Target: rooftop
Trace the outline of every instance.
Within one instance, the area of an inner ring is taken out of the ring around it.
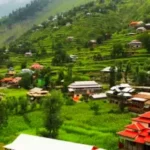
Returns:
[[[101,85],[94,81],[75,81],[75,82],[69,85],[68,87],[71,88],[83,88],[88,87],[86,88],[90,87],[88,88],[92,87],[97,88],[103,87]]]
[[[41,149],[48,150],[57,150],[61,149],[68,150],[92,150],[93,148],[93,146],[82,144],[75,143],[71,142],[64,141],[53,139],[41,137],[30,135],[24,134],[20,134],[22,135],[18,136],[16,140],[12,143],[8,145],[7,145],[3,147],[8,149],[15,150],[43,150]],[[103,149],[96,149],[99,150],[105,150]]]

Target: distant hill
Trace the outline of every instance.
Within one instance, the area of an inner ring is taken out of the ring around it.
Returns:
[[[57,42],[58,43],[62,43],[66,50],[72,47],[81,48],[87,48],[88,42],[91,40],[98,40],[100,45],[109,35],[119,32],[132,32],[133,28],[128,28],[129,22],[139,20],[146,21],[144,20],[150,21],[149,10],[150,3],[148,0],[143,2],[142,0],[137,0],[135,5],[134,0],[101,0],[97,1],[93,1],[81,6],[75,7],[71,10],[67,12],[63,11],[64,13],[57,15],[57,18],[53,17],[49,17],[49,20],[45,20],[43,23],[43,27],[35,26],[25,34],[22,38],[18,39],[19,42],[26,41],[32,43],[33,47],[37,50],[37,52],[42,50],[39,45],[39,44],[51,51],[53,47],[55,40],[55,46]],[[77,40],[71,44],[64,44],[68,36],[72,36]],[[62,2],[61,6],[64,5],[67,9],[66,1]],[[71,27],[67,27],[67,23],[71,23]],[[72,4],[71,0],[67,4],[71,3]],[[57,4],[56,6],[55,8],[57,8]],[[54,2],[53,5],[54,7]]]
[[[11,41],[15,40],[17,38],[32,27],[33,25],[37,24],[37,25],[46,20],[52,15],[54,15],[57,13],[63,12],[68,10],[74,7],[75,6],[91,1],[92,0],[34,0],[29,4],[25,5],[27,6],[16,10],[9,14],[9,16],[5,17],[0,20],[0,45],[6,44],[4,45],[6,45]],[[7,4],[2,4],[5,5]]]
[[[135,28],[128,27],[131,21],[139,21],[150,22],[149,9],[150,3],[148,0],[146,1],[137,0],[136,5],[134,0],[101,0],[87,3],[83,5],[80,5],[68,11],[64,11],[54,16],[50,17],[38,25],[35,25],[29,30],[14,42],[10,44],[10,51],[21,54],[23,57],[25,52],[30,51],[34,52],[35,59],[40,59],[44,57],[48,57],[47,59],[49,63],[55,66],[59,65],[63,65],[64,62],[69,63],[68,55],[79,55],[80,59],[78,67],[87,64],[82,62],[87,59],[87,61],[91,60],[91,62],[99,60],[106,60],[111,59],[111,55],[113,44],[117,43],[121,44],[125,47],[126,44],[132,40],[136,39],[136,36],[132,37],[122,36],[132,32],[136,32]],[[64,8],[66,8],[66,4],[64,1]],[[66,59],[61,58],[60,54]],[[108,42],[109,40],[109,44],[103,45]],[[63,2],[61,6],[63,6]],[[97,42],[95,45],[95,41]]]

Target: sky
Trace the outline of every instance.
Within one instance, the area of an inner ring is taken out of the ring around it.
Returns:
[[[12,12],[12,11],[17,9],[17,8],[25,6],[27,3],[31,3],[29,2],[33,0],[0,0],[0,17],[6,16],[7,15]]]

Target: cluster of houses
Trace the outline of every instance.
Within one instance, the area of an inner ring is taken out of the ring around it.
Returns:
[[[129,27],[130,27],[136,30],[137,31],[133,33],[133,32],[127,34],[129,35],[133,35],[146,32],[148,30],[150,30],[150,23],[145,23],[142,21],[132,21],[131,23],[130,21]],[[132,41],[128,43],[129,48],[134,49],[138,49],[142,47],[142,42],[141,42],[138,40],[132,40]]]
[[[130,22],[129,26],[135,28],[137,33],[140,33],[145,32],[145,31],[150,29],[150,23],[145,23],[142,21],[134,21]]]
[[[149,87],[147,87],[145,92],[145,87],[137,87],[133,87],[128,84],[122,84],[114,86],[110,89],[110,90],[106,92],[108,98],[110,102],[118,104],[122,101],[123,101],[126,106],[127,106],[129,111],[137,113],[142,113],[148,111],[150,111],[150,93],[147,89]],[[140,90],[138,89],[140,88]]]
[[[37,63],[33,63],[35,64],[31,65],[30,69],[26,68],[27,69],[22,69],[20,73],[18,74],[16,74],[16,73],[12,67],[8,69],[8,71],[3,79],[0,80],[0,85],[3,87],[19,88],[20,86],[20,82],[22,79],[21,75],[24,74],[29,73],[27,74],[34,75],[35,71],[37,70],[41,70],[45,67],[44,66]],[[28,96],[34,99],[37,98],[44,97],[42,96],[46,96],[50,93],[48,91],[44,90],[41,88],[34,88],[32,89],[27,92],[27,96]]]

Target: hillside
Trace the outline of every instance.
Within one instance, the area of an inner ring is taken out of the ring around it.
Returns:
[[[47,4],[43,6],[38,10],[37,6],[35,5],[34,4],[35,8],[34,11],[31,7],[31,4],[33,3],[26,5],[26,7],[19,9],[18,9],[12,13],[7,17],[1,19],[0,22],[1,26],[0,27],[0,35],[1,33],[0,40],[0,45],[4,45],[3,44],[7,45],[10,41],[14,40],[19,37],[25,32],[30,29],[33,25],[37,24],[37,25],[46,20],[52,15],[54,15],[61,12],[66,11],[72,8],[73,7],[84,3],[89,1],[91,0],[51,0],[53,1],[45,0],[43,1],[41,0],[38,1],[41,5],[42,4],[46,1]],[[17,16],[18,14],[20,15],[19,18],[19,20],[14,20],[14,22],[12,22],[12,16],[18,17]],[[21,16],[20,18],[21,14],[30,14],[24,19],[20,19],[22,18]],[[30,13],[28,10],[31,8],[31,11]],[[30,8],[29,9],[25,9],[28,8]],[[5,23],[2,23],[3,22]]]
[[[139,35],[127,36],[129,32],[136,32],[136,29],[129,27],[128,26],[131,21],[145,20],[149,20],[149,15],[146,8],[150,5],[149,1],[146,1],[146,4],[138,1],[135,6],[134,0],[127,1],[123,0],[118,2],[108,0],[110,1],[91,2],[81,6],[76,7],[68,12],[62,13],[56,16],[52,16],[49,18],[49,22],[43,22],[41,26],[35,26],[16,41],[10,44],[9,48],[12,53],[10,59],[11,62],[18,66],[22,62],[27,61],[29,66],[33,61],[37,61],[47,66],[51,66],[51,68],[58,71],[61,68],[65,68],[69,61],[69,55],[74,55],[79,58],[73,63],[73,70],[78,73],[85,74],[86,72],[88,76],[97,76],[100,69],[113,64],[117,64],[121,61],[126,62],[129,60],[134,63],[132,64],[140,63],[142,67],[148,59],[147,56],[149,56],[144,48],[135,51],[126,47],[129,42],[138,38]],[[123,45],[124,54],[123,56],[120,52],[119,56],[115,57],[112,56],[112,52],[114,44],[119,44]],[[33,52],[33,57],[29,58],[24,57],[24,53],[29,51]],[[98,41],[95,46],[89,42],[94,40]],[[138,13],[136,8],[140,8]],[[133,13],[128,13],[130,9]],[[71,40],[68,38],[72,38]],[[15,53],[19,55],[13,54]]]

